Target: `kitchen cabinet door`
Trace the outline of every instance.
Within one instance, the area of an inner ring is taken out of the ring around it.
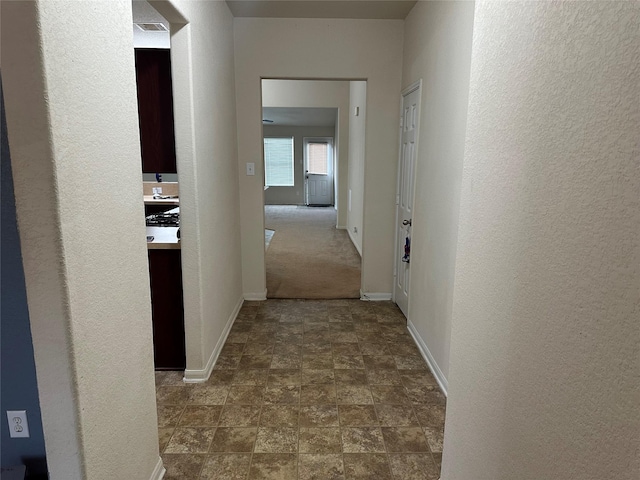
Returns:
[[[153,331],[154,361],[156,370],[182,370],[186,367],[182,280],[181,257],[180,250],[173,249],[148,250],[149,260]]]
[[[176,162],[172,86],[170,49],[135,49],[136,73],[138,97],[139,122],[142,156],[142,167],[144,173],[177,173]]]

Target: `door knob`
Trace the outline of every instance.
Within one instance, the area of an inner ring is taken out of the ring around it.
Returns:
[[[408,219],[407,221],[406,219],[401,223],[406,226],[406,225],[411,226],[412,224],[412,219]]]

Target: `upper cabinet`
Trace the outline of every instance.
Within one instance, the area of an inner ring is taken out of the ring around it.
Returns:
[[[170,49],[144,49],[136,48],[135,53],[140,135],[141,139],[142,165],[143,173],[177,173],[176,162],[172,86]]]

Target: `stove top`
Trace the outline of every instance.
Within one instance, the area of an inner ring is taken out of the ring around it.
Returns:
[[[146,226],[163,227],[179,227],[180,221],[180,217],[179,213],[162,213],[150,215],[146,217]]]

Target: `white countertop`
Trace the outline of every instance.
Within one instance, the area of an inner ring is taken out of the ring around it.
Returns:
[[[144,203],[148,205],[179,205],[179,198],[175,198],[159,199],[154,198],[153,195],[144,195]]]
[[[146,229],[146,235],[155,237],[152,242],[147,242],[147,249],[180,249],[180,242],[177,236],[178,227],[169,227],[147,226]],[[167,213],[179,213],[179,207],[167,211]]]

